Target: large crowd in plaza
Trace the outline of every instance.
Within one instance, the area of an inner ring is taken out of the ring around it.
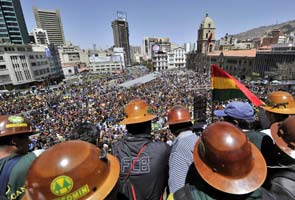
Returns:
[[[111,145],[114,139],[119,138],[126,132],[123,127],[119,125],[119,121],[123,118],[123,108],[130,100],[138,98],[144,99],[151,105],[152,109],[159,118],[153,123],[157,132],[169,132],[164,130],[167,119],[167,113],[172,106],[178,104],[186,105],[189,110],[193,113],[193,104],[194,96],[198,91],[198,87],[206,96],[209,86],[210,80],[207,74],[200,74],[195,72],[179,70],[162,73],[159,77],[151,81],[141,85],[136,85],[129,88],[119,87],[120,83],[147,73],[146,69],[138,68],[133,72],[127,73],[119,77],[117,75],[112,78],[104,78],[90,82],[85,78],[76,84],[70,83],[61,85],[59,89],[48,92],[42,92],[36,91],[35,93],[23,96],[8,96],[5,100],[0,103],[0,115],[22,113],[30,119],[35,126],[38,137],[35,137],[39,148],[46,148],[62,141],[66,141],[67,136],[74,127],[86,121],[96,125],[101,133],[101,138],[104,143]],[[164,134],[156,134],[155,139],[159,140]],[[165,140],[172,138],[168,136]]]
[[[211,89],[209,73],[201,73],[183,69],[177,69],[153,73],[154,79],[143,83],[139,81],[128,87],[122,83],[144,77],[149,73],[145,67],[135,67],[120,74],[93,78],[87,74],[80,76],[77,82],[65,82],[53,87],[39,86],[22,94],[14,92],[0,96],[0,178],[5,187],[0,187],[0,198],[19,199],[24,196],[28,199],[57,199],[126,200],[147,200],[210,199],[284,200],[295,199],[294,183],[295,165],[294,147],[295,101],[291,91],[281,91],[287,88],[282,88],[278,91],[266,84],[259,84],[243,81],[247,88],[266,103],[256,108],[248,99],[234,99],[216,102],[211,101]],[[208,101],[203,105],[198,98],[204,98]],[[16,169],[10,168],[14,164]]]

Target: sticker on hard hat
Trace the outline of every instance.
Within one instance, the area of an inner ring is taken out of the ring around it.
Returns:
[[[59,176],[54,179],[51,183],[50,188],[51,192],[55,195],[60,196],[67,194],[72,190],[74,184],[72,179],[68,176],[66,176],[62,175],[64,176]]]
[[[89,187],[87,184],[85,185],[80,188],[79,188],[73,192],[65,196],[60,197],[53,200],[77,200],[83,197],[89,193],[90,191]]]
[[[6,124],[6,126],[4,127],[9,128],[13,128],[22,127],[26,127],[29,125],[26,123],[21,123],[17,124]]]
[[[24,120],[24,118],[20,116],[9,116],[8,119],[8,121],[15,124],[18,123],[22,123]]]

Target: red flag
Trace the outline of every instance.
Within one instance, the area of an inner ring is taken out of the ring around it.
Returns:
[[[212,32],[211,32],[207,41],[207,47],[206,51],[208,52],[209,46],[211,42],[213,34]]]
[[[213,96],[213,100],[226,100],[234,98],[247,98],[256,106],[260,106],[264,104],[256,95],[251,92],[248,88],[218,66],[214,64],[211,67],[211,80]]]

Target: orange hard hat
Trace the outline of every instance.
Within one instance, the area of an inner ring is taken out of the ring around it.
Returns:
[[[28,119],[27,119],[22,116],[6,115],[2,115],[4,116],[0,116],[0,137],[25,133],[28,134],[33,134],[33,129]]]
[[[295,102],[293,97],[290,93],[282,91],[274,91],[276,92],[272,92],[268,97],[268,104],[269,105],[261,107],[265,110],[273,113],[284,114],[295,114]]]
[[[168,125],[176,124],[180,123],[189,122],[191,121],[191,117],[189,112],[185,107],[180,105],[177,105],[173,107],[172,108],[168,114]]]
[[[25,186],[26,186],[26,193],[23,199],[31,200],[42,199],[81,199],[96,200],[103,199],[110,193],[117,183],[120,171],[120,167],[119,162],[116,157],[108,154],[94,145],[80,140],[74,140],[55,145],[41,154],[41,155],[34,160],[27,174]]]
[[[266,178],[267,168],[265,160],[257,147],[251,143],[249,141],[246,135],[239,129],[233,125],[227,122],[217,122],[208,126],[204,131],[200,139],[196,143],[194,149],[194,164],[201,177],[211,186],[221,191],[232,194],[244,194],[252,192],[261,186]]]
[[[126,106],[125,105],[124,112],[126,116],[120,123],[121,124],[131,124],[140,123],[152,120],[152,119],[156,118],[156,116],[151,114],[151,110],[149,106],[145,101],[138,99],[130,101]]]
[[[284,152],[289,156],[294,159],[295,159],[295,116],[291,116],[291,117],[285,119],[283,122],[275,123],[271,126],[271,134],[274,140],[276,145]]]

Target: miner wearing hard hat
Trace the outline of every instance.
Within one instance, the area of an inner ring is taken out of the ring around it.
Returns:
[[[160,200],[168,181],[168,162],[170,151],[169,145],[163,142],[153,142],[151,134],[151,121],[157,117],[153,114],[150,106],[144,101],[140,99],[136,99],[129,102],[124,109],[125,117],[120,123],[125,125],[128,132],[122,139],[113,145],[112,152],[120,161],[121,168],[120,175],[120,182],[122,186],[122,191],[129,199],[146,200],[146,199],[153,200]]]
[[[191,117],[189,112],[184,106],[180,105],[175,105],[168,113],[168,122],[169,128],[173,135],[176,137],[172,147],[171,153],[169,159],[169,181],[168,179],[169,191],[172,193],[176,191],[185,185],[185,180],[187,172],[190,166],[193,161],[193,153],[194,145],[198,138],[199,138],[196,134],[192,132],[192,126]]]
[[[272,165],[268,166],[268,172],[267,181],[265,181],[265,187],[277,197],[275,198],[282,200],[286,200],[295,199],[295,115],[285,119],[284,121],[275,123],[271,126],[271,134],[273,138],[275,143],[275,147],[272,153],[273,161]]]
[[[251,143],[245,134],[238,128],[227,122],[217,122],[210,125],[205,129],[200,138],[196,143],[194,147],[194,162],[191,166],[187,175],[186,185],[173,194],[169,195],[169,200],[187,199],[208,200],[222,199],[241,200],[248,200],[261,199],[274,200],[274,197],[266,190],[261,187],[266,178],[267,172],[266,162],[263,156],[257,147]]]
[[[293,97],[290,93],[283,91],[276,91],[269,94],[268,97],[267,101],[267,105],[263,106],[262,107],[265,112],[268,119],[271,125],[277,122],[280,122],[284,120],[290,116],[295,114],[295,101]],[[262,132],[272,137],[271,131],[270,130],[270,126],[269,128],[261,131]]]
[[[11,200],[20,199],[24,193],[25,189],[24,185],[25,181],[25,177],[30,166],[34,159],[39,155],[41,151],[29,152],[29,142],[30,144],[29,136],[34,133],[33,128],[28,120],[22,116],[4,115],[0,117],[0,199],[7,199]]]
[[[117,182],[120,171],[120,167],[118,159],[102,150],[96,146],[87,142],[79,140],[74,140],[58,144],[53,146],[47,150],[34,161],[28,172],[26,180],[26,194],[22,200],[52,199],[59,200],[67,199],[108,200],[118,200],[117,192],[118,187]]]

